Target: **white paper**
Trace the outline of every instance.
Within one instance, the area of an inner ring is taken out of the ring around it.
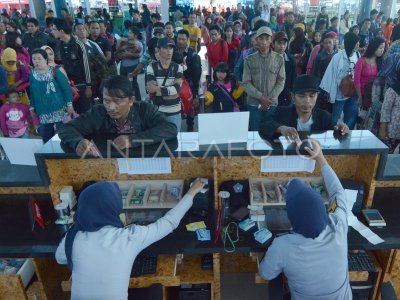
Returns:
[[[33,139],[15,138],[11,138],[8,137],[4,138],[0,138],[0,142],[11,164],[22,165],[27,165],[36,166],[36,162],[34,154],[37,151],[43,146],[43,141],[40,139]]]
[[[294,156],[272,156],[261,159],[261,172],[302,172],[307,171],[305,172],[313,173],[315,168],[315,160],[306,159],[299,156],[292,155]]]
[[[167,174],[171,173],[171,161],[169,157],[165,158],[127,158],[117,159],[118,163],[118,166],[120,174],[130,174],[134,175],[149,174]]]
[[[349,213],[348,216],[348,225],[352,227],[358,232],[371,243],[375,245],[384,242],[384,240],[382,239],[370,229],[363,224],[351,213]]]
[[[355,190],[345,189],[345,194],[347,201],[351,203],[349,206],[350,210],[348,211],[348,215],[353,215],[351,209],[353,208],[354,204],[355,203],[357,198],[358,190]]]
[[[234,112],[230,113],[206,113],[198,115],[199,139],[199,145],[220,144],[236,143],[243,142],[247,142],[248,136],[249,112]]]

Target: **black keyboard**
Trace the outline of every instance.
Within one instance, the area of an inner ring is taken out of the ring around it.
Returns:
[[[349,251],[348,254],[348,265],[349,271],[361,271],[376,272],[375,266],[374,265],[371,259],[368,255],[364,250],[360,250],[356,252]]]
[[[131,273],[131,277],[137,277],[142,275],[151,274],[155,274],[157,269],[157,256],[151,255],[147,255],[145,256],[138,256],[135,260],[132,269]]]

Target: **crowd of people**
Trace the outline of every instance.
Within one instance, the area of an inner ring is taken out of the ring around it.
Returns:
[[[39,133],[45,143],[66,123],[104,101],[104,79],[117,74],[128,79],[136,101],[148,101],[155,105],[160,113],[180,131],[184,119],[188,131],[193,131],[195,117],[204,102],[206,112],[233,112],[246,110],[250,112],[249,130],[258,131],[269,137],[279,134],[289,137],[301,130],[311,131],[318,124],[327,124],[322,130],[338,127],[345,129],[369,129],[385,142],[393,153],[400,142],[400,10],[396,19],[372,9],[369,17],[356,24],[347,10],[342,16],[330,16],[323,6],[316,19],[309,22],[299,11],[285,11],[279,7],[269,8],[265,5],[252,9],[238,4],[236,8],[216,9],[177,7],[167,23],[162,23],[160,14],[150,12],[144,3],[140,11],[131,5],[121,27],[115,26],[109,13],[104,9],[87,16],[81,6],[75,17],[63,8],[61,18],[55,18],[52,11],[47,11],[46,26],[41,26],[38,20],[15,10],[9,14],[3,10],[0,25],[0,92],[2,103],[0,110],[1,129],[4,136],[27,138]],[[282,118],[284,111],[287,119],[296,118],[288,125],[270,126]],[[308,86],[308,90],[294,88],[296,80]],[[138,82],[139,76],[145,76],[145,93]],[[201,51],[205,47],[207,64],[202,63]],[[329,117],[329,122],[320,121],[321,116]],[[126,124],[116,124],[128,130]],[[273,132],[268,132],[267,128],[275,128]],[[204,80],[203,73],[208,74]]]

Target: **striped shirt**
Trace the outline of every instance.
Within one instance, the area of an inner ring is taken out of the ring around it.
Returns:
[[[170,69],[169,74],[168,69],[164,69],[159,61],[149,64],[146,70],[146,74],[147,82],[152,81],[156,81],[157,85],[161,87],[161,92],[163,101],[159,106],[159,111],[164,113],[167,115],[171,115],[180,113],[181,109],[181,105],[179,96],[179,92],[181,88],[182,84],[174,81],[177,79],[183,79],[183,67],[171,61]],[[163,84],[167,73],[168,73],[168,77],[163,86]]]

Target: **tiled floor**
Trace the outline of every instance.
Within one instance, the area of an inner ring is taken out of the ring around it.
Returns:
[[[221,276],[221,300],[268,300],[268,286],[265,284],[255,284],[255,273],[222,273]]]

